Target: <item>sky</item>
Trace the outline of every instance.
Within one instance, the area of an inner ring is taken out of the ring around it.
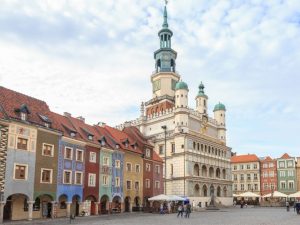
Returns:
[[[150,76],[154,69],[153,52],[159,48],[159,40],[157,34],[162,25],[164,0],[28,0],[0,0],[0,85],[45,101],[53,111],[60,113],[69,112],[74,116],[84,116],[88,123],[94,124],[101,121],[113,126],[140,116],[140,105],[142,101],[148,101],[152,96]],[[274,0],[270,1],[254,0],[170,0],[168,5],[169,27],[173,32],[172,47],[178,52],[177,69],[182,78],[189,86],[189,106],[195,109],[195,97],[201,80],[205,86],[205,92],[208,96],[209,115],[213,116],[213,108],[219,101],[225,104],[227,109],[227,143],[237,154],[252,153],[262,156],[279,157],[286,152],[293,156],[300,156],[299,132],[300,118],[300,40],[300,0]]]

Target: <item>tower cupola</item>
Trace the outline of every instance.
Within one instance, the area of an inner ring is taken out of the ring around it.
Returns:
[[[199,113],[203,114],[207,114],[207,104],[208,96],[204,93],[204,89],[205,87],[202,82],[201,82],[199,86],[199,90],[195,100],[196,100],[196,108]]]

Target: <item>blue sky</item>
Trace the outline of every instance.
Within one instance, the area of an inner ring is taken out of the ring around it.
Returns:
[[[83,115],[90,124],[103,121],[113,125],[138,117],[140,103],[152,97],[150,75],[154,69],[153,53],[159,46],[157,33],[162,23],[163,1],[113,0],[46,0],[42,1],[0,0],[0,85],[10,88],[46,101],[52,110],[60,113],[67,111],[76,116]],[[299,132],[297,127],[300,123],[300,93],[298,85],[300,84],[300,0],[274,0],[270,1],[252,0],[217,0],[213,1],[199,0],[170,0],[168,6],[169,26],[174,32],[173,47],[178,53],[177,68],[183,80],[187,82],[190,90],[189,97],[190,107],[195,107],[194,98],[201,80],[205,85],[205,91],[209,98],[210,115],[215,104],[220,101],[227,106],[228,145],[232,147],[234,152],[243,153],[255,153],[260,156],[270,155],[279,158],[285,151],[294,156],[300,156]]]

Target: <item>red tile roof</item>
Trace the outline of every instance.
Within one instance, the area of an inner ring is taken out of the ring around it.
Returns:
[[[287,159],[291,158],[286,152],[285,154],[281,156],[281,159]]]
[[[43,101],[37,99],[0,86],[0,119],[8,119],[21,120],[18,110],[23,107],[27,107],[30,113],[27,116],[27,121],[41,126],[45,126],[45,121],[42,120],[41,116],[45,116],[49,118],[51,122],[51,127],[57,130],[57,125],[51,116],[50,110],[47,104]]]
[[[154,161],[163,162],[162,158],[154,151],[153,152],[153,159]]]
[[[247,155],[240,155],[232,156],[231,159],[231,163],[239,163],[254,162],[258,162],[259,160],[259,158],[254,154],[249,154]]]
[[[129,135],[124,132],[106,125],[104,128],[110,133],[113,138],[117,141],[120,146],[121,149],[125,150],[129,150],[129,151],[141,154],[143,154],[143,152],[138,145],[135,149],[132,145],[136,143],[136,141],[132,139]],[[126,139],[130,142],[129,143],[127,147],[126,146],[124,142]]]

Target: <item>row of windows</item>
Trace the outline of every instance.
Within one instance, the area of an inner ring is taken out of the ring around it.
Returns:
[[[294,181],[286,181],[288,182],[284,181],[280,181],[280,188],[283,189],[294,189]]]
[[[263,168],[266,168],[264,169],[269,168],[274,168],[274,163],[272,162],[268,163],[263,163]]]
[[[239,170],[247,170],[254,169],[258,169],[258,167],[257,163],[253,163],[255,164],[240,164],[239,166]],[[233,165],[233,170],[238,170],[238,165]]]
[[[239,181],[240,180],[241,181],[243,181],[247,179],[249,181],[250,181],[252,177],[253,180],[258,180],[258,174],[240,174],[239,178],[240,177]],[[233,180],[236,181],[238,180],[238,175],[237,174],[233,174]]]
[[[276,173],[273,171],[267,171],[269,172],[266,171],[264,172],[260,175],[264,178],[268,178],[268,177],[272,178],[276,176]]]
[[[276,185],[274,184],[276,183],[263,183],[262,187],[264,191],[265,190],[275,190]]]
[[[279,163],[279,168],[292,167],[294,167],[294,163],[293,160],[287,160],[289,161],[284,162],[286,161],[281,161],[277,162]]]
[[[294,175],[294,171],[293,170],[290,170],[286,171],[279,171],[279,176],[281,177],[290,176],[288,177],[293,177]]]
[[[145,185],[146,189],[150,189],[151,187],[151,180],[150,179],[146,179],[145,181]],[[154,184],[156,186],[153,186],[157,189],[161,188],[160,187],[160,182],[159,181],[155,181]]]
[[[226,156],[226,152],[217,148],[203,144],[198,143],[194,142],[193,143],[193,149],[196,150],[200,151],[201,150],[203,152],[214,155],[224,157]]]
[[[244,184],[240,184],[240,190],[242,191],[246,190],[245,188],[247,187],[247,190],[251,191],[256,190],[258,190],[258,184],[253,184],[255,185],[249,184],[246,186]],[[237,191],[238,189],[238,185],[236,184],[234,184],[234,190]]]
[[[151,164],[147,163],[146,162],[146,166],[144,167],[146,167],[146,171],[149,172],[151,172]],[[160,166],[159,165],[155,165],[155,173],[160,174]]]

